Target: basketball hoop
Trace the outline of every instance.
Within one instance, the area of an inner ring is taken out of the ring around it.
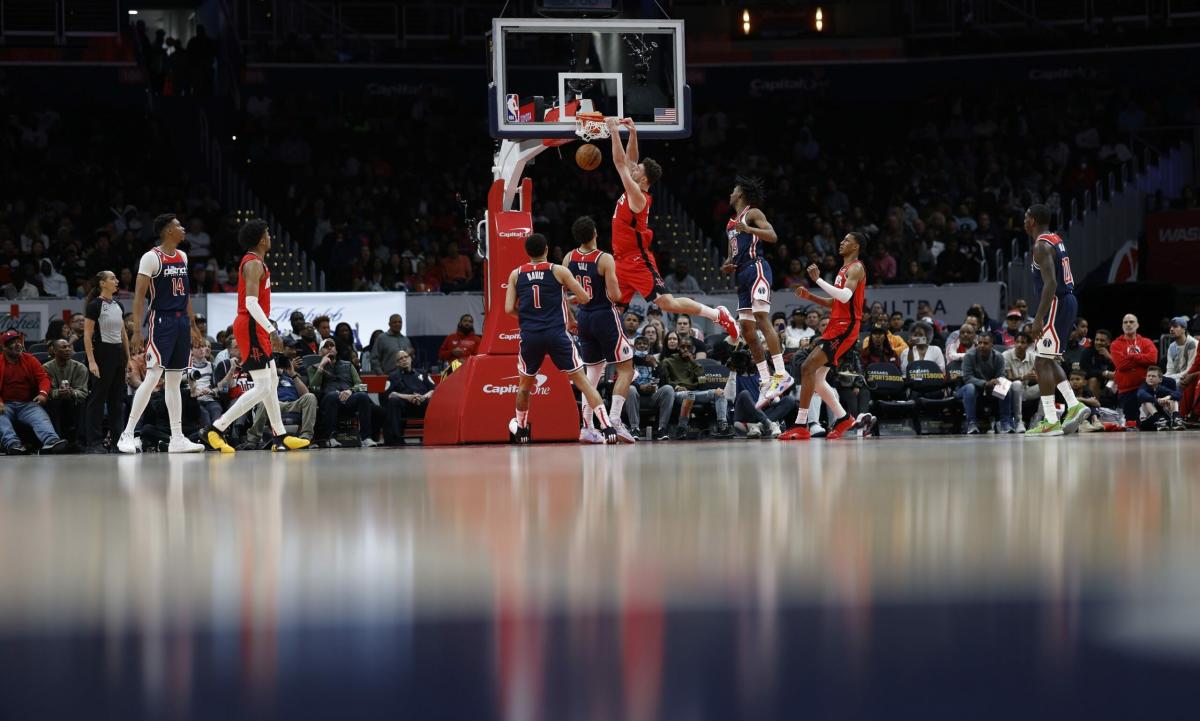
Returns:
[[[609,137],[609,131],[602,112],[576,112],[575,118],[576,122],[576,135],[586,142]]]

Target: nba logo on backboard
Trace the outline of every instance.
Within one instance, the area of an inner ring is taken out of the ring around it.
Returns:
[[[506,121],[512,123],[518,122],[519,114],[519,94],[506,94]]]

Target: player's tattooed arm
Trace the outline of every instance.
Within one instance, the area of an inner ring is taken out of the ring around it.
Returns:
[[[514,269],[510,274],[506,287],[505,304],[505,313],[514,317],[518,317],[517,306],[517,302],[516,283],[518,274],[518,270]]]
[[[739,220],[735,225],[735,229],[739,232],[748,232],[761,240],[771,243],[776,243],[778,238],[776,233],[762,211],[756,208],[752,208],[747,213],[743,222]]]

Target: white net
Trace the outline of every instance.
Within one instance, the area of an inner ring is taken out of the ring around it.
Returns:
[[[604,117],[598,113],[594,115],[590,114],[585,115],[581,113],[576,115],[576,122],[577,124],[576,133],[583,141],[588,142],[595,140],[609,137],[609,130],[605,123]]]

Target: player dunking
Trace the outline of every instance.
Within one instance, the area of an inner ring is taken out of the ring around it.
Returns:
[[[654,260],[649,253],[653,234],[648,227],[648,216],[652,200],[648,188],[662,176],[662,167],[651,158],[640,159],[636,127],[631,119],[605,118],[612,142],[613,161],[625,190],[617,203],[612,222],[612,241],[621,296],[621,306],[628,306],[636,291],[648,302],[656,304],[666,312],[698,315],[715,322],[736,342],[738,335],[737,323],[725,307],[713,308],[686,297],[675,298],[667,292]],[[623,146],[618,129],[622,125],[629,130],[627,144]]]
[[[827,382],[826,377],[831,368],[836,368],[843,355],[851,350],[856,343],[860,332],[865,289],[865,269],[859,257],[865,236],[855,231],[845,236],[839,245],[839,253],[845,261],[832,285],[822,279],[817,265],[810,265],[807,270],[810,277],[830,298],[817,297],[801,285],[795,292],[799,296],[831,309],[830,321],[824,334],[803,363],[799,407],[795,427],[782,434],[779,440],[808,440],[810,436],[808,425],[809,407],[814,391],[831,410],[836,420],[826,436],[827,440],[837,439],[855,426],[855,420],[842,408],[836,390]]]
[[[634,375],[632,361],[634,349],[624,334],[621,319],[612,303],[621,299],[613,256],[598,249],[596,224],[591,217],[582,216],[573,223],[572,234],[579,247],[566,253],[563,264],[592,298],[579,306],[577,321],[577,333],[589,383],[595,388],[608,364],[616,368],[609,419],[621,442],[634,444],[635,438],[620,421],[626,394]],[[592,408],[585,396],[582,411],[583,415],[580,441],[586,443],[604,443],[604,438],[592,425]]]
[[[180,388],[184,369],[190,365],[191,348],[205,342],[195,324],[190,295],[187,255],[177,247],[185,235],[185,230],[174,214],[164,214],[154,218],[153,228],[161,243],[142,255],[135,284],[133,308],[134,328],[131,347],[143,348],[142,329],[146,293],[150,296],[148,316],[144,317],[148,328],[145,349],[147,375],[134,395],[128,421],[116,444],[120,452],[130,454],[140,451],[140,439],[134,437],[134,431],[160,379],[165,375],[164,393],[171,433],[168,451],[174,453],[202,452],[204,447],[188,440],[182,433],[182,398]]]
[[[270,275],[264,260],[272,241],[266,221],[254,219],[246,222],[239,231],[239,243],[246,252],[240,263],[238,278],[238,309],[233,328],[238,347],[242,354],[242,368],[248,371],[253,382],[253,388],[243,393],[227,411],[202,433],[203,438],[210,448],[231,454],[235,450],[226,440],[223,434],[230,425],[257,404],[262,403],[275,437],[273,450],[282,451],[301,449],[309,445],[309,440],[286,434],[278,398],[278,375],[273,356],[273,340],[278,340],[278,334],[269,318],[270,308]]]
[[[760,376],[760,393],[756,406],[761,409],[792,387],[794,380],[784,367],[781,342],[770,318],[773,275],[770,265],[764,260],[760,242],[777,243],[777,235],[761,210],[755,206],[761,202],[763,194],[763,183],[759,178],[739,177],[729,199],[735,216],[727,223],[729,255],[722,267],[723,272],[735,274],[739,302],[738,313],[742,337],[746,340]],[[756,341],[756,328],[762,332],[770,352],[774,373],[770,371],[761,346]]]
[[[527,444],[531,442],[529,421],[530,391],[547,354],[558,369],[566,372],[592,408],[600,424],[605,443],[617,443],[617,433],[611,425],[601,397],[589,381],[583,369],[583,363],[567,331],[567,301],[563,288],[567,289],[582,303],[591,299],[581,285],[564,266],[547,262],[547,240],[542,234],[533,233],[526,240],[524,245],[530,261],[511,271],[506,288],[505,312],[518,318],[521,336],[518,363],[520,377],[516,402],[516,430],[511,439],[516,444]]]
[[[1061,365],[1062,353],[1075,324],[1078,307],[1073,291],[1073,278],[1065,244],[1058,235],[1049,232],[1050,212],[1046,205],[1036,204],[1027,209],[1023,226],[1033,243],[1033,261],[1032,270],[1035,288],[1041,298],[1030,329],[1030,336],[1035,339],[1033,350],[1044,416],[1043,420],[1026,432],[1026,436],[1057,436],[1077,430],[1080,423],[1090,417],[1089,408],[1078,401]],[[1060,424],[1055,406],[1055,389],[1062,393],[1067,409]]]

